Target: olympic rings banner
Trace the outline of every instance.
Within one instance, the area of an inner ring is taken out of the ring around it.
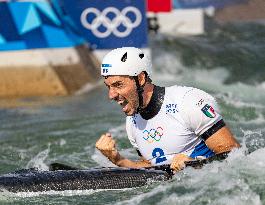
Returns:
[[[124,46],[147,47],[147,24],[146,15],[145,0],[95,0],[91,1],[85,0],[53,0],[53,4],[57,4],[57,8],[63,9],[64,15],[75,24],[76,28],[89,43],[92,49],[110,49]]]

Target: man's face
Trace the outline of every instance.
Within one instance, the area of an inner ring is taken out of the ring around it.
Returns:
[[[114,100],[122,107],[122,111],[128,116],[130,116],[136,113],[138,106],[139,102],[138,101],[138,96],[134,79],[133,79],[128,76],[108,76],[104,81],[109,90],[109,99]]]

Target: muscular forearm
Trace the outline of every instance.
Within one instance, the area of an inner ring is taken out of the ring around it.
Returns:
[[[206,142],[207,146],[217,154],[230,151],[234,148],[237,148],[241,146],[233,136],[229,129],[226,127],[224,127],[207,139]]]
[[[111,162],[120,167],[134,168],[138,168],[149,167],[151,166],[151,163],[149,161],[145,160],[133,161],[126,158],[125,158],[118,153],[117,152],[117,156],[113,159],[110,159]]]

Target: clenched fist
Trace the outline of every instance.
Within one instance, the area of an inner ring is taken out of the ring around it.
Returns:
[[[96,148],[113,163],[116,164],[120,157],[120,156],[116,148],[116,144],[114,139],[112,138],[110,133],[105,133],[107,134],[103,134],[96,143]]]

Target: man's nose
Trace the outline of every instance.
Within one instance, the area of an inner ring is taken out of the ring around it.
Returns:
[[[113,100],[118,97],[118,92],[116,91],[117,90],[111,87],[109,89],[109,99]]]

